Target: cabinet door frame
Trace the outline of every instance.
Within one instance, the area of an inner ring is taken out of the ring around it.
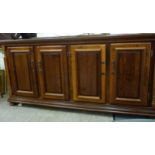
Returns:
[[[39,78],[40,88],[41,97],[43,98],[50,99],[63,100],[67,100],[69,99],[68,88],[68,73],[67,56],[67,49],[65,45],[41,45],[36,47],[36,54],[38,73]],[[56,93],[47,93],[45,87],[45,82],[43,70],[43,63],[42,56],[40,56],[44,53],[49,53],[47,52],[51,53],[51,52],[55,53],[56,52],[60,54],[61,68],[61,75],[62,79],[61,81],[62,85],[62,89],[63,93],[60,94]]]
[[[110,57],[110,103],[113,104],[133,105],[142,106],[147,106],[148,104],[148,92],[149,78],[150,62],[151,44],[149,43],[117,43],[115,44],[111,44]],[[139,98],[123,98],[117,97],[116,92],[116,85],[117,81],[116,80],[117,72],[116,68],[117,60],[117,51],[121,51],[122,50],[128,50],[128,52],[132,51],[133,50],[142,50],[143,54],[142,52],[143,65],[140,71],[141,80],[140,87],[140,94]]]
[[[9,70],[8,75],[10,79],[11,94],[14,95],[26,97],[36,97],[38,96],[37,81],[36,74],[35,59],[34,50],[33,46],[21,46],[17,47],[7,47],[6,50],[6,55],[7,55],[5,60],[7,64],[6,68],[7,67],[8,67],[7,70]],[[32,91],[28,91],[20,90],[17,89],[17,81],[15,76],[16,72],[14,66],[13,53],[26,53],[26,52],[30,54],[29,57],[30,55],[30,62],[29,66],[32,68],[29,68],[30,74],[30,75],[29,79],[32,87]]]
[[[105,103],[106,97],[106,45],[104,44],[88,44],[86,45],[71,45],[70,49],[71,53],[71,62],[72,82],[72,86],[73,100],[76,101],[80,101],[101,103]],[[76,53],[79,52],[83,52],[81,51],[86,52],[100,52],[101,56],[100,64],[101,66],[101,87],[100,85],[101,91],[101,96],[90,96],[78,95],[78,87],[77,70],[77,64]]]

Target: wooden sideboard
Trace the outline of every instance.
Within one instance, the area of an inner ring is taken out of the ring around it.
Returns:
[[[155,34],[125,34],[123,35],[112,35],[104,36],[100,35],[84,36],[63,37],[43,38],[24,40],[10,40],[0,41],[1,46],[5,52],[5,63],[8,75],[9,91],[9,98],[8,100],[12,105],[17,103],[39,105],[63,108],[87,110],[92,111],[125,114],[131,114],[155,117],[155,69],[154,65],[155,59]]]

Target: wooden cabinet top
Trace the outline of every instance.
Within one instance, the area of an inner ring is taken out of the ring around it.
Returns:
[[[115,42],[113,43],[122,42],[128,42],[133,41],[131,42],[142,41],[155,41],[155,33],[141,33],[139,34],[123,34],[115,35],[117,34],[109,35],[84,35],[68,36],[64,36],[43,38],[36,38],[28,39],[10,40],[2,40],[0,41],[0,45],[9,45],[26,44],[36,44],[49,43],[56,44],[54,43],[61,44],[65,44],[88,43],[100,43],[98,42],[105,43],[110,43]]]

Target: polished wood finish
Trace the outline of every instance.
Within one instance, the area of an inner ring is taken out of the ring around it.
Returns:
[[[8,76],[9,90],[9,97],[8,101],[12,103],[18,103],[40,105],[63,108],[76,109],[101,112],[106,112],[124,114],[131,114],[155,117],[155,59],[155,34],[136,34],[132,35],[117,35],[101,36],[103,35],[89,36],[60,37],[24,40],[6,41],[0,41],[0,42],[5,52],[5,65]]]
[[[116,35],[118,34],[110,35],[83,35],[71,36],[53,37],[42,38],[30,39],[9,40],[6,40],[0,41],[0,44],[3,46],[8,46],[6,45],[13,46],[18,46],[26,44],[31,45],[35,45],[42,44],[40,45],[50,44],[59,45],[57,44],[64,45],[82,44],[86,44],[103,43],[105,44],[110,43],[114,43],[131,42],[151,42],[155,41],[155,34],[153,33],[149,33],[147,34],[122,34]]]
[[[133,106],[124,106],[118,105],[102,104],[98,104],[86,103],[84,104],[80,102],[73,102],[69,101],[65,102],[54,101],[53,99],[52,103],[50,100],[44,100],[40,99],[38,100],[30,98],[21,98],[14,96],[13,96],[7,100],[9,101],[9,102],[14,104],[19,103],[31,105],[31,104],[39,106],[44,106],[60,108],[73,109],[88,111],[103,112],[108,113],[125,114],[135,115],[144,116],[148,116],[155,117],[155,113],[154,109],[149,107]]]
[[[149,72],[150,58],[151,45],[148,43],[134,43],[128,44],[112,44],[111,46],[111,50],[110,55],[111,53],[110,60],[110,103],[119,104],[138,105],[142,105],[147,106],[147,102],[148,96],[147,91],[148,93]]]
[[[8,62],[8,68],[10,72],[10,74],[9,74],[12,87],[12,93],[15,95],[31,97],[36,97],[38,93],[36,79],[36,71],[34,55],[33,47],[25,46],[27,47],[8,47],[6,51]]]
[[[38,46],[37,49],[36,53],[37,59],[38,68],[38,72],[40,83],[41,92],[42,98],[56,99],[60,99],[67,100],[68,98],[68,81],[67,62],[67,58],[66,47],[64,46]]]
[[[74,45],[72,46],[71,47],[71,60],[72,72],[73,100],[76,101],[85,101],[103,103],[105,102],[105,91],[106,85],[105,87],[106,71],[106,52],[105,45]]]

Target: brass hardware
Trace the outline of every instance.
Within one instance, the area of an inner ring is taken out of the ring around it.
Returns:
[[[102,63],[101,61],[101,64],[105,64],[104,60]]]
[[[105,75],[105,73],[101,73],[101,77],[103,75]]]

